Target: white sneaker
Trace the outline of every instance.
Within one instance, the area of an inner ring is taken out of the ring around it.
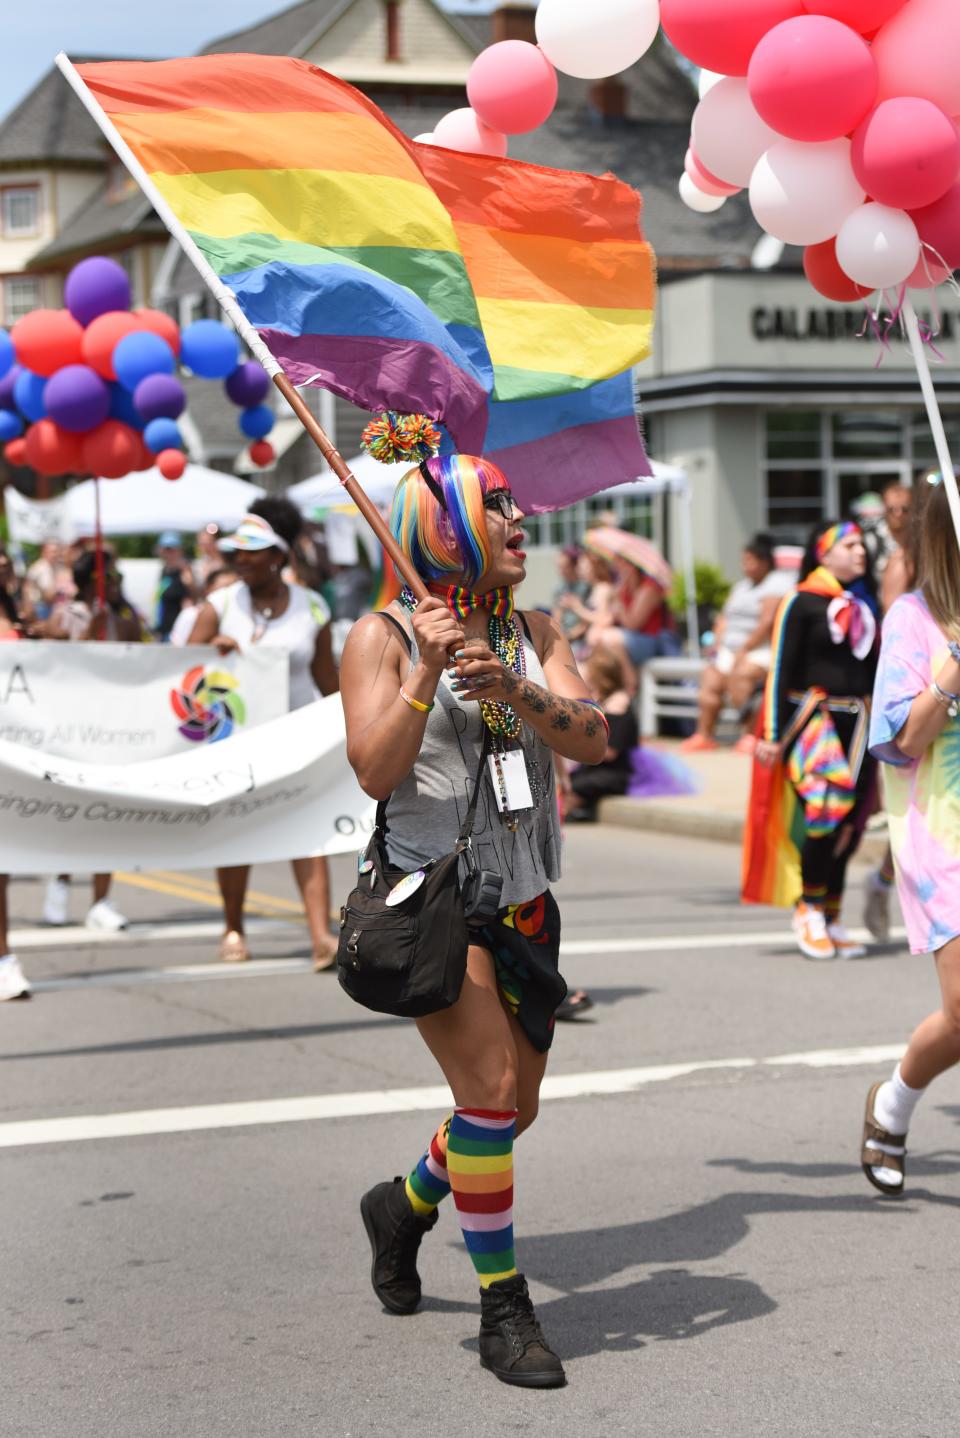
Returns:
[[[45,895],[42,913],[43,923],[54,926],[62,926],[67,924],[69,903],[70,889],[68,882],[53,876],[48,882]]]
[[[106,897],[94,904],[88,912],[84,921],[86,927],[107,932],[116,932],[127,928],[128,920],[113,905]]]
[[[864,956],[867,952],[867,947],[861,943],[852,939],[845,927],[839,922],[827,924],[827,932],[837,952],[838,957],[851,959]]]
[[[793,927],[800,950],[809,959],[826,961],[835,959],[839,956],[836,948],[828,934],[825,916],[822,909],[814,905],[809,905],[801,900],[796,907],[793,918]]]
[[[0,1001],[30,998],[32,988],[23,973],[18,960],[14,955],[8,954],[0,959]]]

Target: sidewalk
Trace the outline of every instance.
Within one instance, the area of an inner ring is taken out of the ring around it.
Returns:
[[[693,795],[652,799],[613,798],[601,801],[598,812],[599,821],[605,824],[740,844],[743,836],[744,817],[750,788],[752,759],[727,747],[705,753],[679,754],[679,741],[655,740],[646,746],[677,755],[701,781],[701,792]],[[886,826],[870,826],[858,853],[859,858],[875,864],[880,862],[887,843]]]

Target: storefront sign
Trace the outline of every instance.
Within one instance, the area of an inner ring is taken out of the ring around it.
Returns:
[[[877,341],[863,308],[855,306],[840,309],[788,306],[784,307],[755,307],[751,312],[751,327],[754,338],[760,340],[824,341],[866,339],[876,345]],[[929,313],[918,312],[921,321],[934,333],[935,321],[939,319],[939,335],[946,343],[960,337],[960,314],[947,311],[936,317]]]

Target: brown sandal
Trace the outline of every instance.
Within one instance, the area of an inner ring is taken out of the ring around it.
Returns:
[[[874,1105],[877,1093],[882,1085],[882,1080],[872,1085],[867,1097],[862,1139],[861,1164],[864,1174],[872,1185],[887,1196],[903,1196],[905,1181],[906,1134],[892,1134],[878,1125],[874,1117]],[[901,1174],[900,1184],[890,1184],[880,1179],[874,1170],[887,1169]],[[867,1140],[902,1149],[902,1153],[894,1154],[867,1147]]]

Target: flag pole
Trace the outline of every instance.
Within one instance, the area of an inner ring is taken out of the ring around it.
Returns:
[[[951,516],[958,544],[960,546],[960,494],[941,413],[935,392],[926,350],[920,332],[918,318],[910,295],[906,293],[902,307],[909,342],[919,379],[928,418],[930,424],[943,483],[947,493]]]
[[[373,532],[387,555],[418,599],[426,598],[426,587],[407,557],[400,549],[379,512],[369,499],[331,440],[241,309],[234,295],[215,272],[192,238],[182,225],[132,150],[88,88],[65,52],[59,52],[55,60],[57,67],[157,212],[165,226],[195,267],[221,308],[227,313],[244,342],[275,384]]]

